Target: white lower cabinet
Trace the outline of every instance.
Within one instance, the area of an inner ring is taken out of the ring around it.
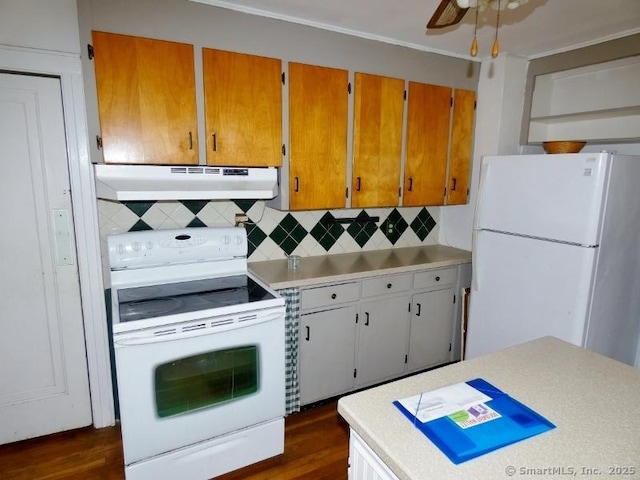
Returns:
[[[349,454],[349,461],[348,480],[398,480],[398,478],[353,429],[350,429]]]
[[[307,404],[395,378],[412,372],[450,362],[453,358],[451,348],[457,317],[454,296],[458,288],[459,266],[390,275],[379,275],[360,280],[310,286],[301,288],[301,304],[298,373],[302,406]]]
[[[301,314],[300,321],[299,352],[299,377],[301,404],[306,404],[352,390],[354,383],[354,345],[356,341],[356,321],[357,307],[353,305],[312,313]]]
[[[407,345],[409,334],[410,315],[409,311],[410,297],[402,296],[364,302],[361,304],[359,317],[356,372],[356,388],[405,374],[407,355]]]
[[[454,302],[455,298],[454,287],[421,293],[413,295],[409,346],[408,371],[411,372],[451,361],[452,353],[452,337],[454,329]]]

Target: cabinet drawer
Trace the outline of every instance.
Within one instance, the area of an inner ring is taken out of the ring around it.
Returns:
[[[330,306],[349,302],[358,301],[360,292],[359,283],[353,282],[306,289],[302,290],[301,295],[301,309],[304,310],[320,307]]]
[[[416,273],[414,277],[414,289],[420,289],[443,285],[452,284],[456,282],[457,272],[457,267],[445,269],[432,270]]]
[[[387,276],[365,280],[363,281],[362,294],[363,298],[365,298],[394,293],[410,290],[412,286],[412,274],[404,274],[400,275],[395,275]]]

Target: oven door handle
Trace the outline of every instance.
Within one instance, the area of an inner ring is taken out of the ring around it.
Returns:
[[[285,316],[284,309],[272,312],[259,314],[261,315],[254,319],[237,322],[232,322],[217,324],[212,323],[217,321],[209,319],[204,320],[198,324],[191,324],[180,328],[170,326],[143,333],[132,333],[114,338],[114,347],[121,347],[141,345],[180,340],[182,339],[214,334],[232,330],[238,330],[262,323],[271,321],[284,320]]]

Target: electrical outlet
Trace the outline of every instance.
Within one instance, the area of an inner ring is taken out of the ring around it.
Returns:
[[[245,214],[240,213],[236,213],[235,216],[235,226],[238,227],[244,227],[245,225],[248,221],[248,216]]]

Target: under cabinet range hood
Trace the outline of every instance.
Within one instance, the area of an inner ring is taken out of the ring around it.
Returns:
[[[112,164],[95,164],[96,193],[98,198],[121,201],[172,200],[256,199],[273,199],[277,193],[277,169],[273,167],[265,168],[190,166],[121,165]]]

